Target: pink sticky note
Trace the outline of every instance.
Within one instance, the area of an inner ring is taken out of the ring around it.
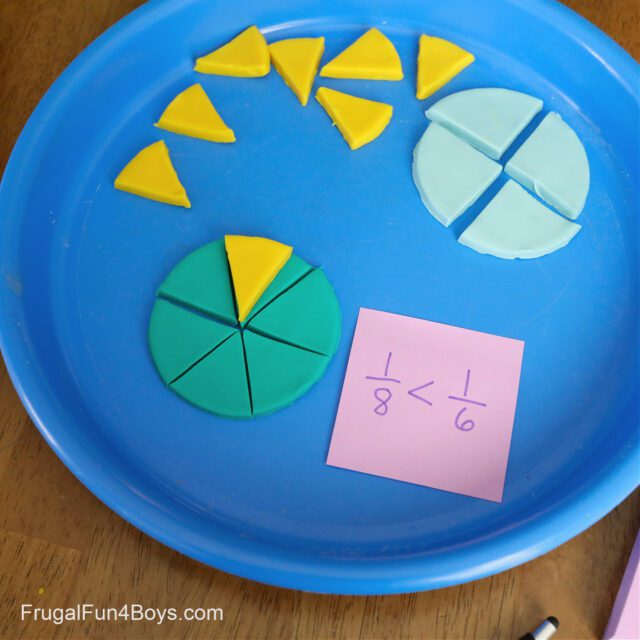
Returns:
[[[621,585],[619,589],[611,616],[604,635],[604,640],[637,640],[640,636],[640,532],[634,544]]]
[[[524,342],[419,319],[362,308],[359,315],[327,461],[330,465],[500,502],[502,497],[517,398]]]

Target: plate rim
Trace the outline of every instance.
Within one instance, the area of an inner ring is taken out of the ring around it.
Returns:
[[[206,538],[206,547],[188,526],[175,521],[103,469],[97,469],[85,453],[57,427],[64,419],[63,413],[43,391],[43,379],[28,366],[28,345],[19,338],[19,329],[9,320],[19,305],[19,297],[12,294],[6,285],[0,291],[0,347],[9,376],[24,407],[47,443],[72,473],[101,501],[131,524],[170,548],[224,571],[246,578],[277,586],[335,594],[379,594],[400,593],[445,587],[482,578],[511,568],[541,555],[579,534],[605,515],[629,495],[639,484],[637,469],[640,447],[630,448],[619,460],[611,461],[591,481],[527,524],[474,543],[469,549],[451,550],[437,556],[406,557],[387,561],[327,559],[292,551],[277,545],[222,534]],[[0,186],[0,211],[9,211],[24,187],[20,176],[31,161],[39,134],[45,125],[48,113],[65,100],[65,89],[91,65],[93,57],[135,28],[137,23],[151,15],[156,19],[198,1],[150,0],[117,22],[80,53],[49,88],[27,121],[8,160]],[[591,51],[617,72],[617,79],[639,104],[640,98],[634,88],[639,66],[623,48],[592,24],[556,0],[503,0],[552,24],[558,29],[588,44]],[[0,216],[0,253],[8,254],[10,216]],[[633,412],[638,400],[637,388],[627,408]]]

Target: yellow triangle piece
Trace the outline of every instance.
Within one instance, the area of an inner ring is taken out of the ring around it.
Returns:
[[[256,303],[292,254],[292,247],[269,239],[258,237],[225,235],[225,246],[230,267],[238,313],[238,319],[241,323],[247,318]]]
[[[172,164],[166,144],[161,140],[142,149],[123,169],[115,180],[115,188],[143,197],[165,203],[190,208],[191,204]]]
[[[385,80],[403,80],[403,73],[400,59],[392,42],[381,32],[375,28],[371,28],[330,62],[324,65],[320,73],[321,77],[360,79]]]
[[[216,142],[227,143],[236,141],[234,133],[223,121],[200,84],[195,84],[176,96],[166,108],[155,126],[175,133]]]
[[[203,57],[196,59],[195,70],[203,73],[226,76],[249,77],[259,77],[267,75],[270,70],[270,58],[266,40],[256,26],[251,26],[226,44]]]
[[[269,49],[273,64],[288,86],[294,93],[303,106],[307,104],[315,76],[324,51],[325,41],[324,37],[317,38],[298,38],[282,40],[269,45]]]
[[[417,88],[416,95],[418,99],[423,100],[430,96],[473,62],[475,58],[472,54],[451,42],[437,37],[428,36],[420,35],[419,46],[417,80]]]
[[[357,97],[321,86],[316,93],[316,98],[326,111],[340,131],[352,150],[356,149],[370,142],[379,136],[386,127],[392,117],[393,107],[387,104]]]

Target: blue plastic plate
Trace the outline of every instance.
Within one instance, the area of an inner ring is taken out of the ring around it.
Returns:
[[[389,593],[443,587],[502,571],[547,551],[585,529],[619,503],[637,485],[640,460],[638,429],[638,68],[631,58],[592,26],[558,4],[540,0],[378,0],[158,1],[144,6],[106,33],[74,62],[44,98],[24,130],[5,173],[0,195],[1,348],[20,397],[48,443],[84,484],[124,518],[167,545],[221,569],[264,582],[308,590],[344,593]],[[498,504],[326,466],[325,461],[357,313],[361,305],[526,340],[522,379],[503,503]],[[293,245],[297,254],[325,269],[339,296],[344,314],[344,338],[326,376],[295,405],[271,416],[244,422],[223,420],[197,410],[164,388],[149,356],[145,337],[156,286],[182,256],[225,233],[265,235]],[[579,132],[591,162],[592,184],[579,235],[568,247],[542,259],[512,262],[482,256],[464,247],[423,208],[410,176],[411,151],[426,125],[424,109],[447,93],[478,86],[505,86],[537,95]],[[371,24],[386,30],[400,51],[407,77],[403,82],[330,81],[326,84],[394,104],[394,119],[378,141],[352,153],[315,100],[303,109],[275,71],[261,80],[194,75],[191,61],[254,22],[272,39],[301,35],[327,36],[326,60]],[[191,211],[155,203],[113,190],[114,177],[135,152],[163,136],[194,205]],[[235,145],[218,145],[161,132],[152,125],[170,99],[192,82],[200,80],[239,137]],[[416,37],[422,31],[451,39],[476,54],[476,62],[427,102],[414,99]]]

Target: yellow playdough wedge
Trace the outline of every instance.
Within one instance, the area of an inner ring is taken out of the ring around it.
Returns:
[[[377,138],[386,127],[392,117],[393,107],[387,104],[358,97],[321,86],[316,93],[316,98],[326,111],[353,151]]]
[[[416,97],[421,100],[427,98],[443,86],[475,60],[474,55],[453,43],[437,37],[423,35],[420,36],[419,44]]]
[[[244,322],[256,303],[291,256],[293,248],[276,241],[259,237],[225,235],[225,245],[234,289],[239,321]]]
[[[166,144],[161,140],[142,149],[123,169],[115,180],[115,188],[143,197],[165,203],[190,208],[191,204],[172,164]]]
[[[282,40],[269,45],[272,62],[278,72],[303,106],[307,104],[308,100],[318,67],[324,51],[325,41],[324,37],[317,38],[298,38]]]
[[[364,34],[332,60],[322,67],[320,74],[322,77],[337,78],[383,80],[403,80],[403,73],[400,58],[392,42],[381,32],[377,28],[372,28]]]
[[[242,77],[259,77],[267,75],[270,70],[270,58],[266,40],[256,26],[251,26],[226,44],[203,57],[197,59],[195,65],[195,71],[208,74]]]
[[[215,142],[230,143],[236,140],[234,132],[225,124],[200,84],[195,84],[176,96],[167,107],[156,124],[156,127],[179,134]]]

